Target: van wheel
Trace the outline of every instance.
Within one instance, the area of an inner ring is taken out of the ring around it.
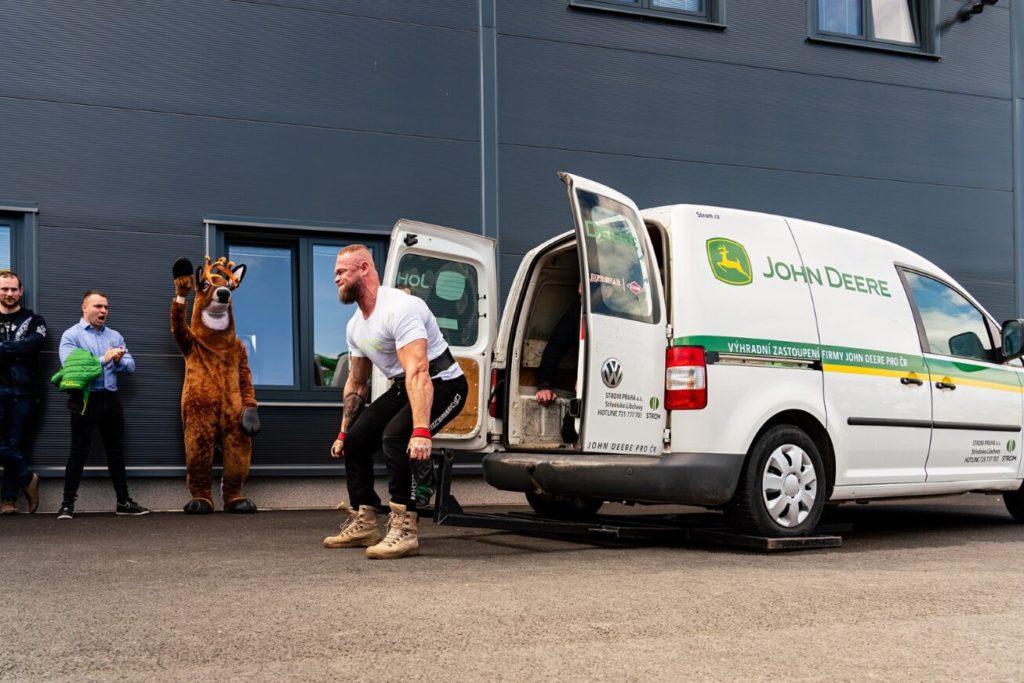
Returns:
[[[1016,522],[1024,523],[1024,485],[1020,489],[1010,492],[1004,492],[1002,496],[1004,504],[1007,510]]]
[[[760,436],[753,445],[747,459],[737,492],[728,510],[732,523],[743,531],[769,537],[788,537],[808,534],[816,527],[823,511],[826,487],[822,475],[824,470],[817,446],[805,432],[791,425],[780,425],[772,428]]]
[[[545,494],[540,494],[533,492],[526,492],[527,501],[533,510],[540,515],[562,519],[585,519],[594,516],[603,505],[603,501],[596,499],[572,496]]]

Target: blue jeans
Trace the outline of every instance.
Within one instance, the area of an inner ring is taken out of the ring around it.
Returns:
[[[23,449],[29,430],[29,423],[34,413],[36,402],[36,398],[29,396],[15,396],[12,391],[0,389],[0,463],[4,470],[0,492],[0,500],[13,501],[17,499],[20,488],[28,485],[32,479],[32,472],[26,465]]]

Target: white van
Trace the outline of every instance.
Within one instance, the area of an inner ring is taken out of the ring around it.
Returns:
[[[524,491],[535,510],[554,515],[593,513],[605,501],[688,504],[724,509],[740,529],[767,536],[798,536],[814,530],[826,502],[1000,491],[1012,516],[1024,521],[1020,448],[1024,403],[1021,320],[998,325],[949,275],[919,255],[884,240],[806,221],[732,209],[687,205],[640,210],[624,195],[584,178],[562,173],[576,228],[526,253],[512,284],[499,326],[494,242],[472,234],[404,220],[394,227],[385,283],[422,295],[432,308],[470,382],[471,396],[464,411],[435,442],[435,446],[482,454],[486,482],[502,490]],[[563,358],[553,379],[558,401],[545,407],[535,400],[538,365],[549,334],[564,312],[579,301],[582,311],[578,351]],[[386,379],[377,375],[374,385],[381,392]]]

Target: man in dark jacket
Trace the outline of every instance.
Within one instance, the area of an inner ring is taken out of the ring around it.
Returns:
[[[0,270],[0,463],[4,470],[0,493],[0,514],[6,515],[18,513],[17,498],[19,489],[26,495],[28,512],[35,512],[39,502],[39,476],[28,468],[25,459],[25,450],[31,422],[35,412],[37,387],[36,370],[38,353],[44,342],[46,333],[45,322],[42,317],[21,306],[23,289],[20,277],[10,270]]]

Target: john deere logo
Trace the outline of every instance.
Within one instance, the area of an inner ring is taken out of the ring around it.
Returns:
[[[609,358],[603,364],[601,368],[601,377],[606,386],[610,388],[615,388],[620,384],[622,377],[622,371],[620,363],[616,358]]]
[[[749,259],[744,247],[738,243],[724,238],[713,238],[706,241],[707,252],[711,269],[716,279],[725,283],[738,286],[752,283],[752,272]]]
[[[1015,450],[1016,446],[1016,444],[1015,440],[1011,439],[1006,444],[1007,451],[1011,453]]]

